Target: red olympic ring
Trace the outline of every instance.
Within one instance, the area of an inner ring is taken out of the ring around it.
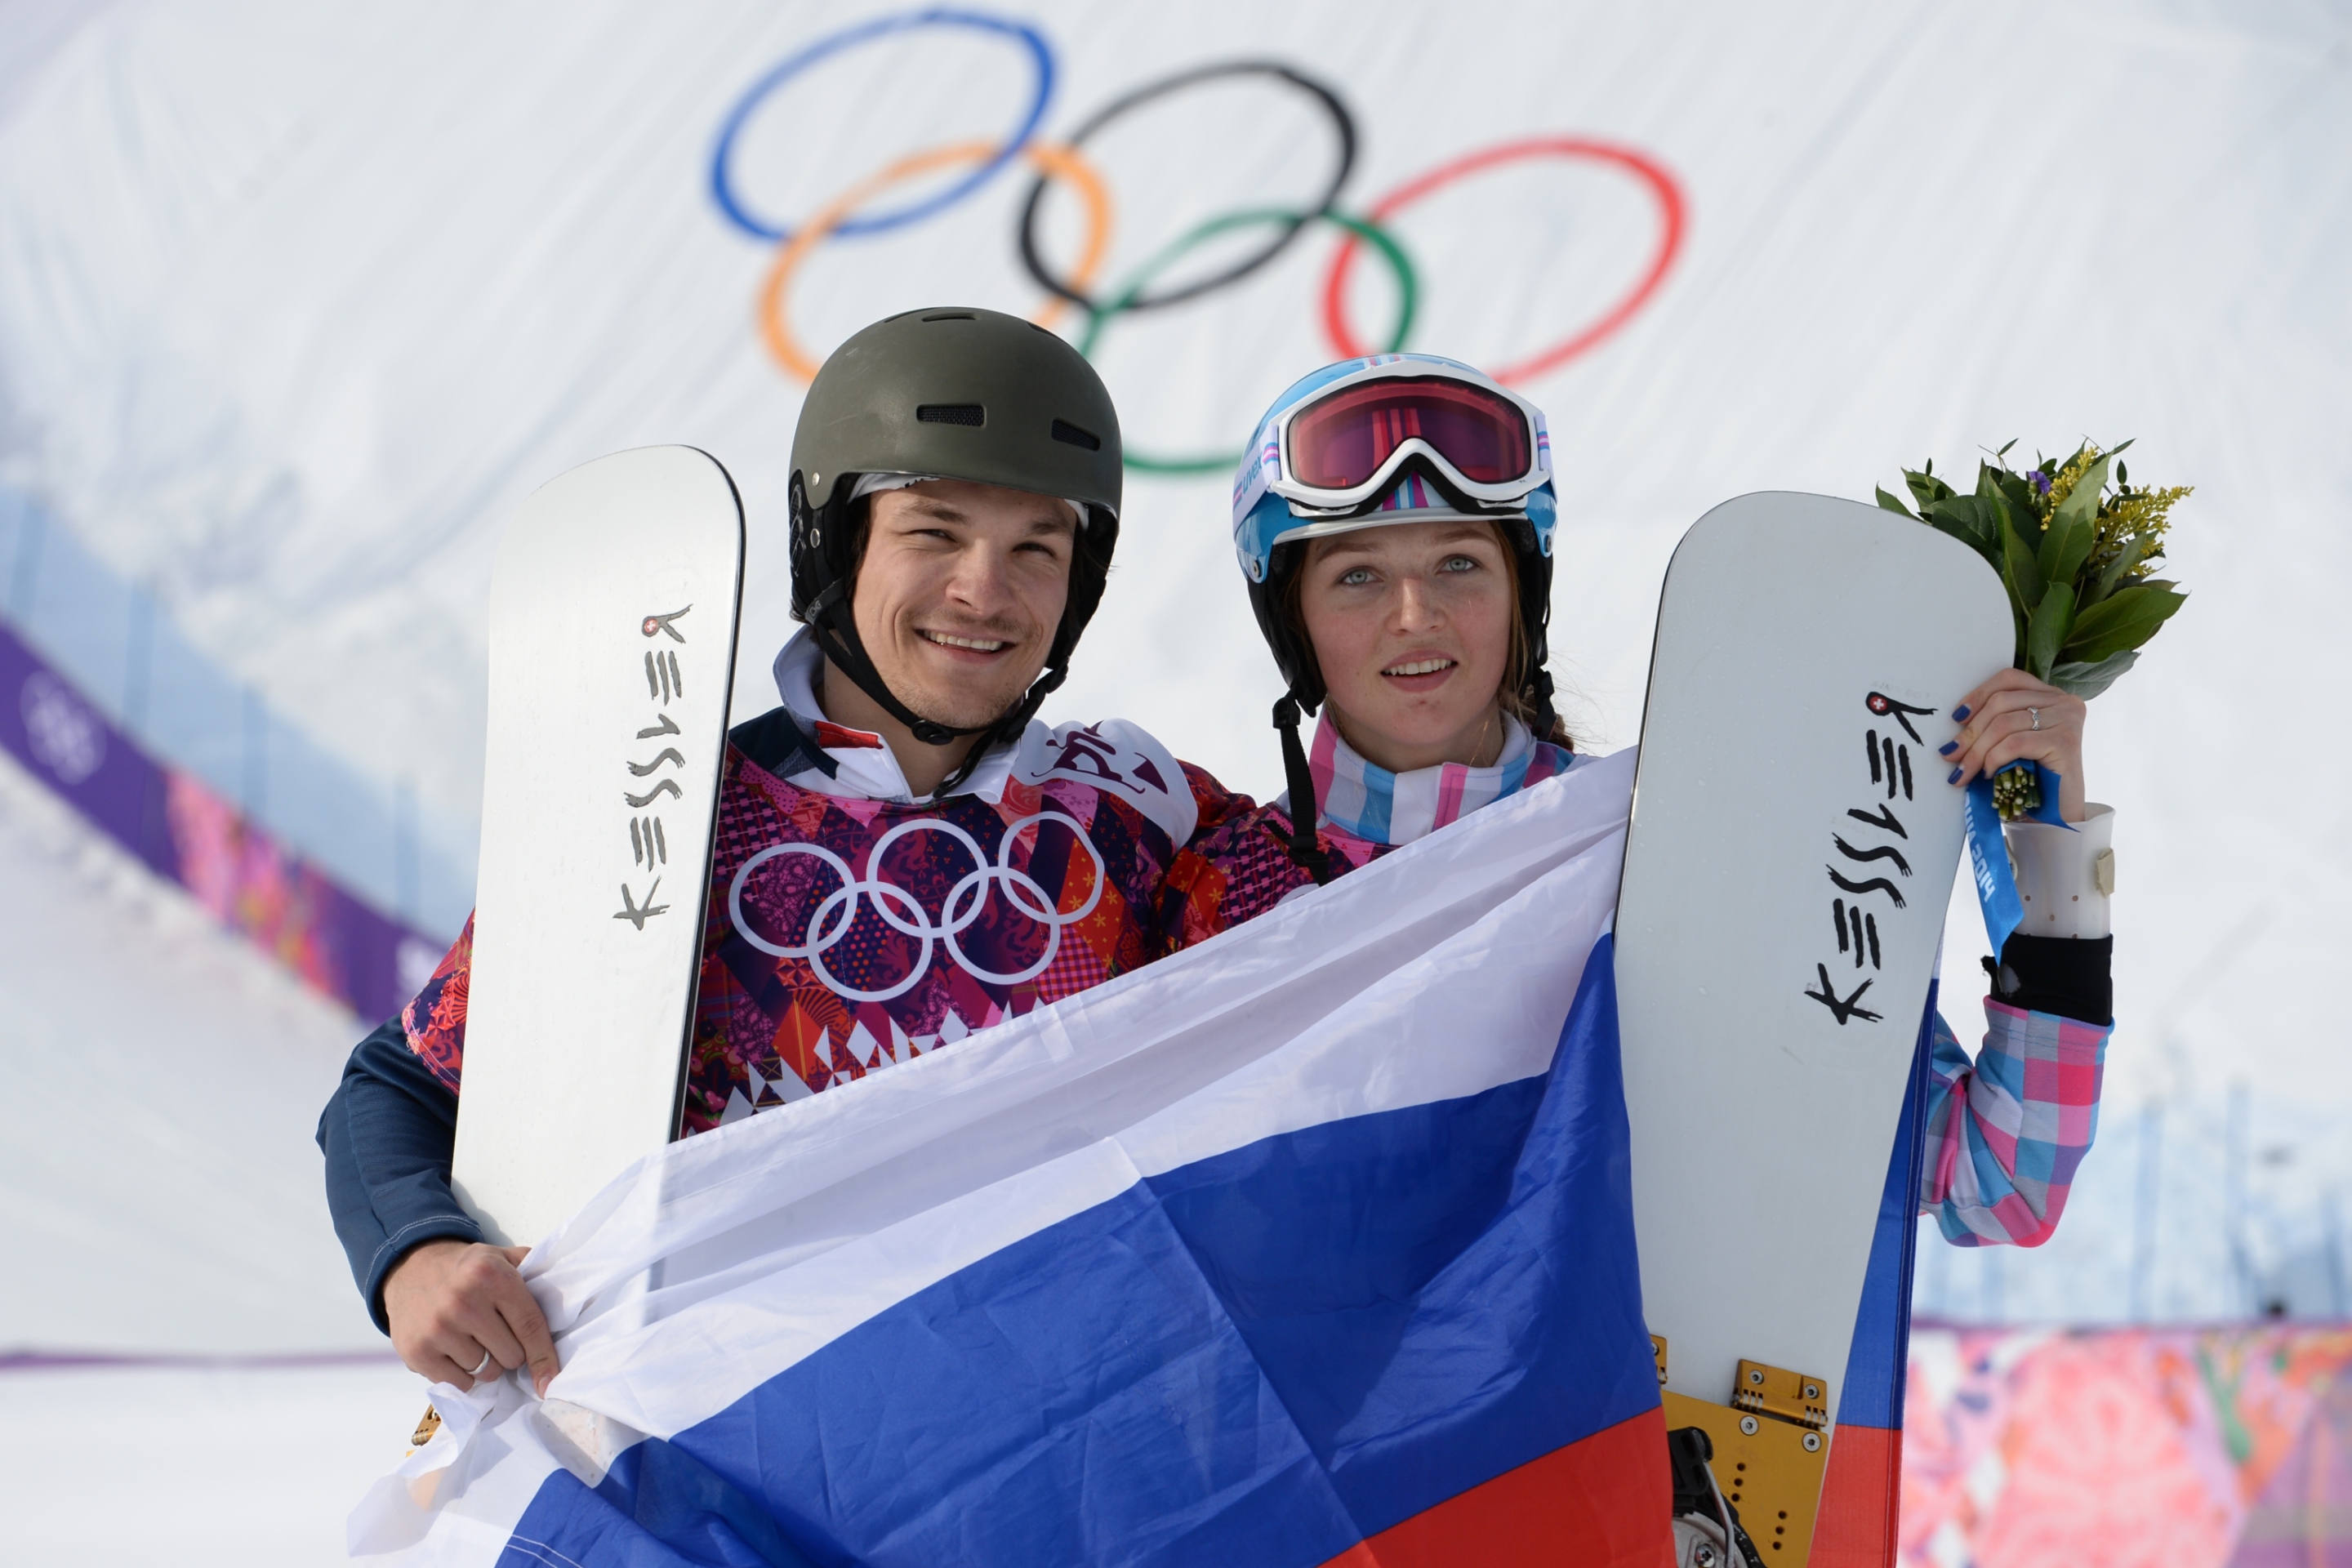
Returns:
[[[1644,275],[1635,286],[1577,333],[1524,361],[1488,373],[1507,385],[1541,374],[1592,349],[1622,327],[1659,288],[1681,247],[1686,223],[1686,201],[1672,174],[1641,152],[1617,144],[1575,137],[1527,139],[1471,153],[1414,178],[1378,200],[1365,215],[1370,221],[1380,225],[1402,209],[1466,175],[1503,163],[1546,156],[1589,159],[1619,167],[1641,179],[1656,199],[1664,220],[1658,245]],[[1374,352],[1358,342],[1345,316],[1345,284],[1362,240],[1349,232],[1334,256],[1323,289],[1323,325],[1328,341],[1340,359],[1365,357]]]

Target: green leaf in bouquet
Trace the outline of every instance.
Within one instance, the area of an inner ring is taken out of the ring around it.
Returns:
[[[2139,656],[2137,650],[2126,650],[2094,663],[2063,661],[2055,664],[2048,679],[2051,684],[2086,701],[2103,693],[2121,675],[2132,668]]]
[[[2042,601],[2044,585],[2033,549],[2017,527],[2011,523],[2004,525],[2001,531],[2002,550],[2001,570],[2017,608],[2021,615],[2029,615]]]
[[[2021,540],[2032,541],[2041,525],[2032,503],[2032,495],[2029,489],[2021,497],[1997,490],[1981,502],[1984,512],[1991,526],[1991,538],[1996,550],[2005,549],[2004,540],[2009,532],[2014,531]]]
[[[1932,525],[1968,544],[1993,565],[1997,571],[2000,569],[2000,531],[1996,512],[1979,497],[1953,495],[1937,502],[1922,511],[1922,518]]]
[[[2152,552],[2160,548],[2160,540],[2153,535],[2139,535],[2127,540],[2123,548],[2102,570],[2084,595],[2084,607],[2105,599],[2120,582]]]
[[[2080,479],[2053,513],[2053,532],[2062,524],[2090,526],[2095,522],[2099,501],[2112,458],[2112,454],[2098,459]],[[2080,451],[2071,462],[2080,460]]]
[[[2095,664],[2114,655],[2140,647],[2186,601],[2169,584],[2146,583],[2125,587],[2078,615],[2060,651],[2062,660]]]
[[[2033,492],[2021,477],[1992,464],[1980,462],[1975,495],[1995,510],[1995,515],[2018,527],[2030,538],[2040,523],[2033,501]]]
[[[1878,507],[1910,519],[1914,514],[1897,499],[1882,487],[1874,487]]]
[[[1906,485],[1923,513],[1928,506],[1955,493],[1950,486],[1933,475],[1931,458],[1927,468],[1920,470],[1904,470]]]
[[[2020,518],[2038,518],[2036,493],[2023,475],[2002,469],[1994,479],[1998,492]]]
[[[2046,582],[2073,584],[2096,543],[2095,516],[2064,515],[2069,509],[2062,509],[2061,515],[2054,516],[2042,538],[2036,562]]]
[[[2049,679],[2059,652],[2074,622],[2075,595],[2072,584],[2060,581],[2049,583],[2030,620],[2027,634],[2027,668],[2037,679]]]

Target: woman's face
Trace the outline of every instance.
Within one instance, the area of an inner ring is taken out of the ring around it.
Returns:
[[[1498,752],[1502,729],[1496,699],[1507,668],[1515,604],[1504,547],[1493,523],[1442,520],[1419,523],[1379,526],[1310,541],[1302,570],[1300,608],[1341,733],[1368,760],[1393,773],[1448,763],[1490,764]]]

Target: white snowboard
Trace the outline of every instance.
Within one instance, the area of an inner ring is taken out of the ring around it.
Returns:
[[[1958,732],[1949,712],[1976,683],[2011,661],[2013,627],[2002,584],[1972,551],[1932,529],[1856,501],[1770,491],[1728,500],[1695,523],[1675,552],[1662,595],[1618,916],[1616,962],[1638,1245],[1647,1322],[1667,1343],[1666,1391],[1728,1406],[1744,1360],[1805,1375],[1815,1420],[1802,1452],[1824,1463],[1884,1186],[1963,834],[1963,801],[1937,750]],[[1808,1428],[1767,1422],[1766,1437],[1803,1438]],[[1717,1477],[1732,1473],[1718,1433]]]
[[[733,665],[743,553],[742,512],[730,478],[711,457],[689,447],[630,450],[575,468],[531,494],[508,527],[496,560],[490,601],[488,731],[474,950],[452,1182],[459,1200],[494,1242],[533,1244],[630,1163],[673,1136],[690,1022]]]

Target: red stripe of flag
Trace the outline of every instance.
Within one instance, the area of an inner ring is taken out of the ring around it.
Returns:
[[[1591,1568],[1663,1568],[1671,1562],[1671,1489],[1662,1410],[1651,1410],[1505,1473],[1377,1534],[1321,1565],[1327,1568],[1513,1568],[1534,1562],[1570,1562]]]

